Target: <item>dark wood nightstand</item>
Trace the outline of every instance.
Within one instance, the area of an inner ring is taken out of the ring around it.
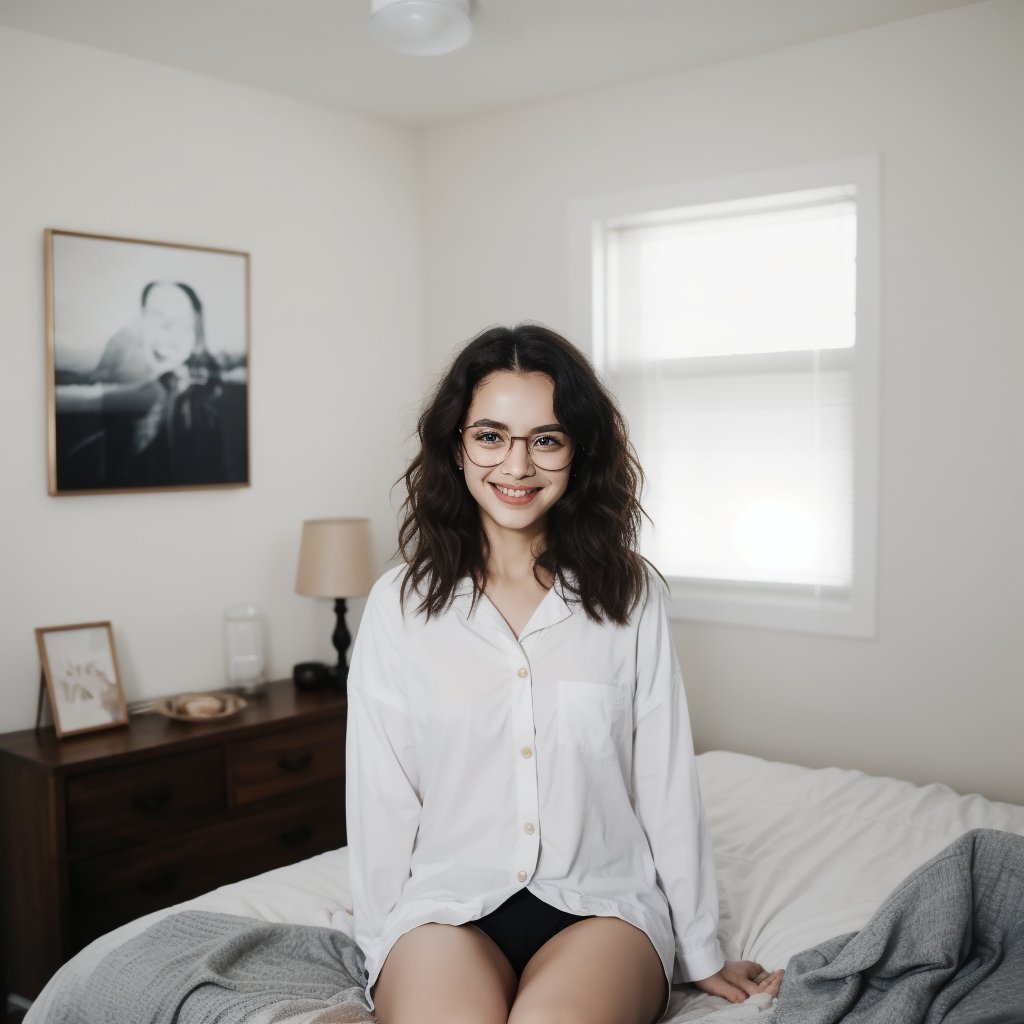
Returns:
[[[289,681],[279,681],[235,717],[222,722],[195,724],[170,720],[156,713],[133,716],[128,727],[57,740],[52,728],[0,734],[0,857],[5,985],[0,988],[0,1011],[7,991],[33,999],[57,968],[93,938],[131,919],[233,882],[345,844],[344,785],[346,698],[338,694],[298,692]]]

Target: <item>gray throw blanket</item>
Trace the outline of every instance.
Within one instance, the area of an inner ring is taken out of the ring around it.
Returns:
[[[301,1012],[324,1011],[314,1019],[320,1024],[373,1021],[364,996],[364,958],[355,943],[341,932],[327,928],[264,922],[232,915],[187,911],[169,915],[106,955],[87,984],[61,1000],[46,1024],[234,1024],[257,1017],[264,1022],[276,1021]]]
[[[977,829],[960,837],[901,883],[860,932],[837,937],[791,958],[772,1020],[773,1024],[1002,1024],[1024,1024],[1024,836],[987,829]]]

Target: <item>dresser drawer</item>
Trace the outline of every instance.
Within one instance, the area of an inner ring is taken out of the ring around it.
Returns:
[[[139,916],[190,899],[226,883],[246,878],[345,845],[345,831],[343,797],[321,789],[315,797],[275,810],[252,813],[179,836],[173,844],[157,842],[127,850],[83,859],[71,865],[70,882],[74,948],[78,948],[102,933]]]
[[[108,840],[143,837],[148,833],[179,826],[192,826],[198,813],[221,810],[226,804],[222,748],[213,748],[95,772],[69,779],[66,790],[68,845],[70,850],[77,851]]]
[[[243,805],[297,791],[305,787],[336,780],[341,790],[344,768],[345,719],[335,719],[306,729],[281,732],[251,740],[232,743],[228,750],[230,789],[234,805]]]

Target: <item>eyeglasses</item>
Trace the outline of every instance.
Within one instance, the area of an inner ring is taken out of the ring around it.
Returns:
[[[572,460],[575,449],[574,441],[563,431],[545,431],[525,436],[513,436],[506,430],[486,425],[475,425],[460,429],[462,445],[467,458],[480,468],[492,468],[501,464],[510,456],[514,442],[521,440],[525,443],[528,456],[536,467],[548,471],[556,471],[567,468]]]

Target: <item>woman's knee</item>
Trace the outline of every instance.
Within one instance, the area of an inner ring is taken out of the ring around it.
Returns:
[[[526,966],[508,1024],[649,1024],[661,1015],[666,989],[659,957],[648,937],[634,926],[614,918],[593,918],[578,923],[557,934],[540,949]]]
[[[508,1020],[508,1024],[594,1024],[592,1017],[584,1008],[569,1001],[556,1000],[546,1002],[542,1005],[536,1004],[518,1007],[514,1006]]]
[[[411,1012],[407,1014],[385,1015],[377,1015],[378,1024],[506,1024],[507,1017],[505,1013],[496,1014],[481,1009],[463,1006],[452,1009],[423,1007],[419,1008],[410,1008]]]
[[[415,929],[400,938],[391,949],[374,990],[375,1010],[380,1024],[505,1024],[516,983],[511,968],[488,937],[476,929],[430,924]]]
[[[375,1015],[378,1024],[507,1024],[509,1010],[498,1001],[486,997],[479,1003],[462,999],[460,993],[435,991],[423,993],[421,999],[410,993],[408,998],[376,1002]]]

